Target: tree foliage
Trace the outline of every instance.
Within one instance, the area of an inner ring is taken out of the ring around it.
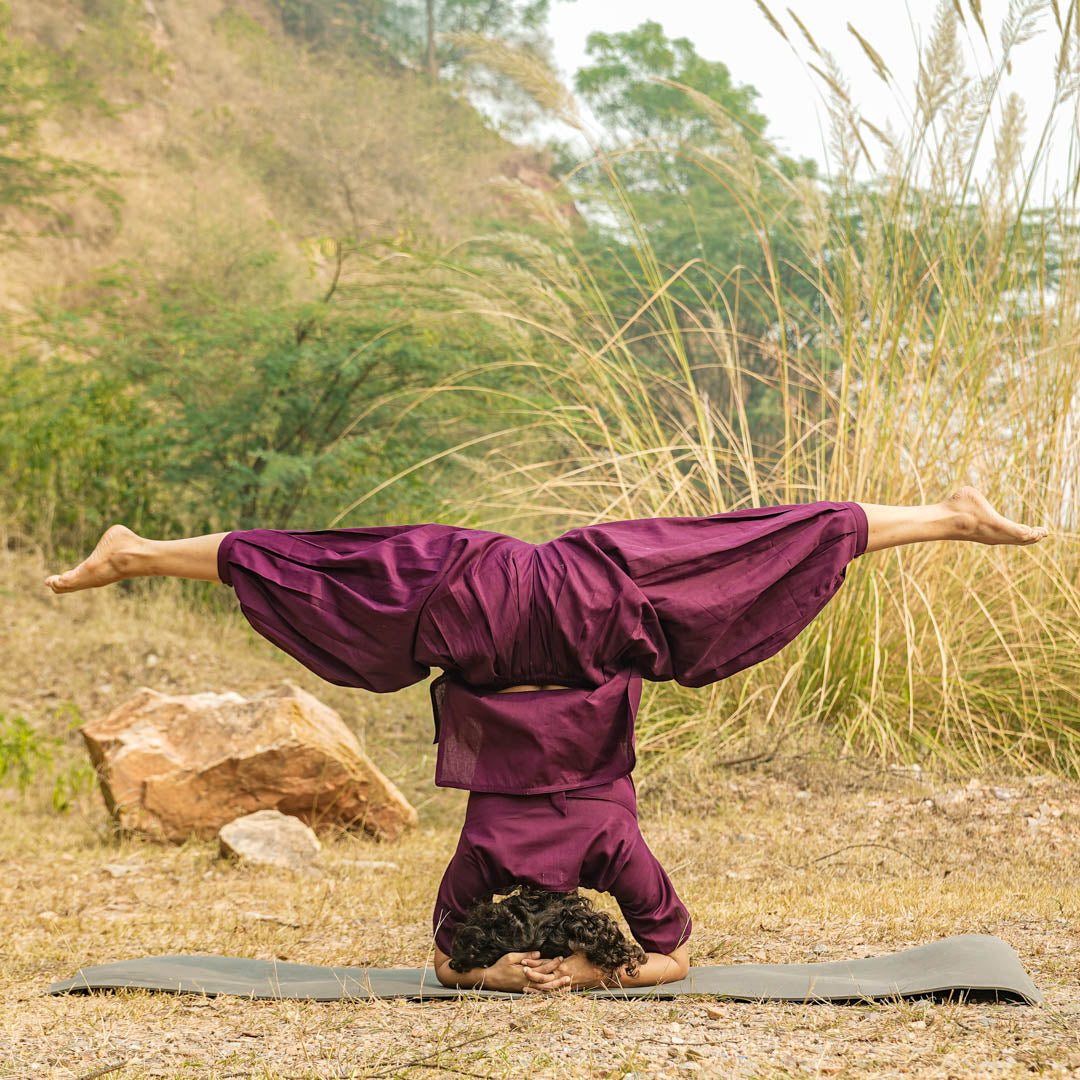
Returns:
[[[433,80],[442,75],[460,77],[464,60],[461,50],[450,40],[440,40],[440,36],[461,32],[481,33],[520,45],[546,50],[545,28],[551,0],[328,0],[272,0],[287,32],[314,44],[339,49],[344,45],[368,53],[376,52],[419,70],[425,70]]]
[[[608,167],[580,173],[578,195],[584,205],[600,206],[611,197],[611,177],[615,176],[661,278],[679,275],[668,291],[681,323],[700,322],[726,327],[746,342],[767,338],[775,310],[771,297],[782,278],[784,290],[812,305],[816,298],[802,249],[793,232],[797,228],[787,178],[814,175],[813,162],[796,162],[780,153],[766,138],[767,119],[756,107],[758,93],[752,86],[735,84],[726,65],[701,57],[687,38],[668,39],[659,23],[649,20],[629,32],[589,35],[586,47],[592,62],[577,73],[575,87],[605,129],[606,140],[600,150]],[[594,213],[590,239],[599,273],[608,275],[604,290],[618,296],[624,309],[632,311],[655,284],[639,264],[631,236],[605,227],[606,213]],[[747,347],[743,360],[767,377],[739,388],[758,429],[767,440],[778,416],[778,401],[768,388],[769,359]],[[710,358],[687,336],[686,351],[706,367]],[[730,394],[733,388],[721,386],[716,392]],[[703,386],[714,377],[702,372]],[[604,268],[619,267],[616,277]]]
[[[117,197],[104,183],[108,173],[88,163],[63,158],[42,150],[38,134],[42,121],[62,107],[73,103],[98,108],[106,107],[93,85],[77,74],[72,58],[37,48],[12,35],[10,8],[0,0],[0,241],[14,242],[25,229],[15,223],[20,220],[51,221],[54,228],[62,226],[65,212],[56,197],[89,188],[116,209]]]
[[[77,547],[117,518],[151,531],[190,533],[238,528],[326,528],[354,499],[443,446],[457,423],[437,398],[422,408],[425,389],[464,362],[497,355],[480,325],[457,322],[441,327],[417,324],[390,290],[371,288],[357,301],[345,299],[268,307],[242,303],[193,305],[150,294],[139,319],[119,300],[96,327],[68,313],[51,313],[40,331],[58,350],[50,364],[26,362],[9,370],[0,444],[0,465],[30,529],[47,524],[35,517],[35,505],[48,510],[54,544]],[[362,512],[339,522],[397,520],[433,513],[441,498],[437,472],[407,477],[364,503]],[[56,358],[75,352],[95,357],[92,366]],[[57,409],[50,397],[64,386],[64,404]]]

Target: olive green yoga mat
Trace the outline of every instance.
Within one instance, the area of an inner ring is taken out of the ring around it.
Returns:
[[[851,1002],[902,997],[976,997],[1036,1004],[1043,999],[1008,943],[989,935],[962,935],[892,954],[851,960],[798,964],[749,964],[692,968],[688,979],[655,987],[590,991],[603,996],[668,998],[691,994],[749,1001],[818,1001]],[[303,999],[323,1001],[373,998],[450,999],[464,994],[503,998],[516,995],[491,991],[460,991],[441,986],[430,969],[383,969],[319,966],[218,956],[178,955],[141,958],[82,969],[76,976],[48,987],[52,994],[126,988],[213,996],[226,994],[258,999]]]

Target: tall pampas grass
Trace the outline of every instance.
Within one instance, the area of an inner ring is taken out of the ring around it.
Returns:
[[[841,499],[904,505],[940,500],[962,483],[974,483],[1007,515],[1051,527],[1051,538],[1027,550],[942,542],[897,548],[859,560],[818,621],[775,658],[722,683],[692,691],[670,684],[647,685],[638,737],[646,764],[667,753],[762,754],[781,740],[831,739],[838,747],[895,761],[927,760],[959,769],[1040,768],[1080,774],[1080,559],[1077,478],[1080,473],[1080,318],[1076,181],[1045,198],[1041,184],[1050,139],[1069,139],[1072,168],[1080,164],[1076,107],[1080,67],[1080,13],[1071,5],[1012,4],[989,76],[975,80],[964,71],[957,5],[943,2],[920,60],[910,130],[889,133],[861,115],[837,66],[794,13],[796,35],[765,9],[777,30],[804,49],[828,100],[834,173],[828,184],[780,175],[715,104],[687,90],[716,125],[716,147],[695,157],[706,178],[734,192],[764,255],[753,295],[766,298],[768,330],[751,341],[719,298],[733,268],[660,264],[620,179],[620,153],[597,147],[585,166],[597,172],[635,264],[625,277],[638,291],[635,311],[618,312],[575,245],[573,227],[550,198],[521,188],[517,194],[548,225],[548,241],[501,231],[434,258],[396,252],[392,264],[457,309],[505,333],[508,375],[527,375],[533,393],[495,392],[506,426],[450,453],[467,466],[475,482],[447,505],[447,517],[543,540],[570,526],[621,518],[711,514],[744,506]],[[1025,157],[1026,117],[1017,98],[1001,99],[1002,80],[1016,49],[1039,28],[1060,35],[1053,114],[1037,126]],[[568,123],[586,132],[567,94],[533,58],[473,39],[479,57],[515,77]],[[764,179],[783,192],[813,284],[811,303],[786,285],[761,188]],[[746,409],[747,389],[765,383],[780,405],[782,432],[766,444]],[[479,373],[466,371],[429,393],[464,393]],[[895,79],[870,42],[859,39],[885,81]],[[967,18],[982,27],[977,4]]]

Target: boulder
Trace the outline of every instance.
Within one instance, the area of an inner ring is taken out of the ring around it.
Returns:
[[[321,849],[321,844],[312,830],[297,818],[272,810],[261,810],[236,819],[222,826],[218,835],[220,850],[223,857],[231,857],[254,865],[275,866],[300,871],[307,870]]]
[[[120,828],[179,843],[192,836],[211,839],[224,824],[256,811],[271,809],[293,816],[316,829],[339,827],[366,831],[379,838],[393,838],[416,824],[417,814],[393,783],[374,766],[336,712],[288,680],[283,686],[248,699],[234,692],[169,696],[144,687],[105,717],[85,724],[81,731],[98,774],[107,807]]]

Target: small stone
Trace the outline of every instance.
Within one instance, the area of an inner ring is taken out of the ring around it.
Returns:
[[[1006,801],[1016,796],[1015,794],[1011,789],[1000,787],[995,787],[992,789],[993,795],[999,800]]]
[[[95,688],[95,692],[103,696],[110,696],[114,691],[112,684],[104,683]]]
[[[160,658],[155,654],[151,652],[146,655],[144,659],[146,666],[150,667],[154,667],[160,662]]]
[[[982,786],[980,781],[973,776],[968,782],[966,786],[967,790],[972,792],[980,790]]]
[[[38,913],[37,918],[41,921],[47,923],[54,923],[59,921],[60,916],[55,912],[51,910],[47,910]]]
[[[366,870],[385,870],[398,872],[401,869],[399,864],[393,861],[388,860],[366,859],[345,859],[340,861],[342,865],[350,866]]]
[[[125,864],[115,863],[108,863],[101,866],[100,870],[115,879],[124,876],[137,873],[140,867]]]
[[[723,1018],[725,1014],[721,1008],[714,1006],[706,1006],[705,1011],[706,1016],[711,1020],[719,1020]]]
[[[272,810],[261,810],[237,819],[223,826],[219,833],[219,843],[222,856],[236,858],[255,865],[276,866],[294,870],[309,869],[312,861],[321,849],[321,845],[312,830],[297,818]]]
[[[748,954],[740,954],[732,957],[732,960],[737,963],[743,963],[752,962],[753,958]]]
[[[911,1022],[908,1026],[913,1029],[924,1030],[928,1027],[926,1021],[922,1020],[918,1020]]]
[[[241,917],[257,921],[268,922],[290,928],[297,929],[301,928],[302,924],[295,922],[283,917],[256,911],[245,910],[238,913]]]
[[[823,943],[817,943],[812,946],[812,951],[817,954],[823,954],[829,952],[829,946]]]

